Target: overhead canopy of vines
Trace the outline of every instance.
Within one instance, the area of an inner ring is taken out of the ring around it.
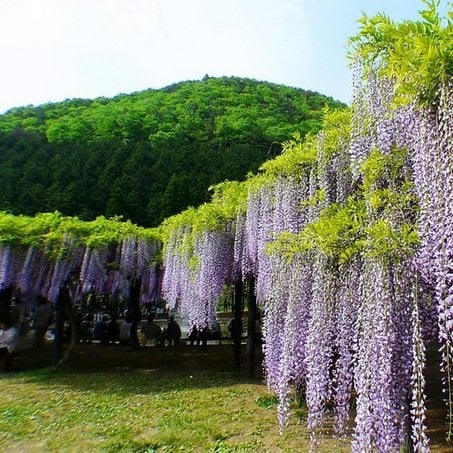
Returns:
[[[99,294],[118,294],[127,298],[130,284],[139,278],[141,282],[141,296],[143,301],[150,301],[159,297],[159,279],[157,268],[160,258],[161,242],[157,230],[141,228],[131,223],[115,219],[98,218],[94,221],[84,222],[72,217],[65,217],[58,213],[44,213],[34,217],[16,216],[2,212],[0,216],[0,289],[14,287],[21,291],[27,304],[35,304],[38,295],[46,297],[51,301],[55,302],[60,289],[71,281],[75,298],[91,292]]]

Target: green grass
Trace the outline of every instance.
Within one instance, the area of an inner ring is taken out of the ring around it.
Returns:
[[[293,417],[290,425],[282,436],[278,431],[275,397],[268,392],[261,379],[250,379],[232,370],[229,361],[231,350],[213,347],[208,353],[195,352],[189,348],[181,348],[182,352],[166,351],[148,347],[146,352],[137,353],[107,350],[110,359],[104,358],[104,350],[90,344],[90,355],[78,356],[67,369],[57,371],[47,368],[20,371],[0,378],[0,451],[41,452],[65,451],[96,452],[179,452],[303,452],[309,450],[309,435],[305,428],[304,411]],[[327,438],[319,451],[334,452],[349,451],[348,443]],[[139,360],[132,366],[127,368],[115,354],[125,355],[121,360]],[[224,349],[226,356],[217,358],[215,354]]]
[[[306,428],[307,407],[294,401],[289,427],[280,436],[277,419],[277,397],[269,393],[260,374],[259,362],[256,370],[257,378],[251,379],[233,368],[231,345],[209,346],[207,353],[191,347],[169,348],[147,348],[134,352],[124,347],[103,347],[96,345],[79,345],[65,368],[57,371],[48,367],[52,357],[52,349],[49,344],[44,351],[25,350],[14,362],[14,373],[0,377],[0,452],[52,452],[214,452],[218,453],[237,452],[296,452],[301,453],[310,451],[309,434]],[[447,453],[452,448],[445,444],[445,411],[442,402],[441,407],[431,407],[427,418],[432,452]],[[333,420],[329,419],[318,437],[319,442],[313,450],[317,453],[338,453],[350,451],[350,439],[336,439],[331,436]]]

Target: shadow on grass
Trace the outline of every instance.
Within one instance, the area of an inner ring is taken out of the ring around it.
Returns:
[[[57,369],[51,366],[53,350],[50,344],[43,350],[30,349],[21,353],[14,362],[14,371],[8,376],[9,380],[20,375],[22,380],[51,385],[62,385],[84,391],[139,394],[168,392],[184,389],[199,389],[224,386],[240,383],[262,383],[261,368],[261,353],[258,354],[255,378],[248,377],[243,367],[239,370],[234,367],[232,345],[211,345],[205,352],[196,347],[182,346],[174,348],[147,347],[136,351],[124,346],[115,345],[103,346],[97,344],[77,345],[72,355],[64,365]],[[245,349],[242,353],[243,362],[245,362]]]
[[[30,420],[36,410],[34,397],[27,393],[20,397],[19,392],[36,392],[37,397],[43,396],[44,413],[37,414],[45,420],[46,412],[61,411],[62,421],[56,421],[63,430],[68,425],[77,426],[83,415],[85,426],[90,426],[91,420],[104,420],[109,434],[109,448],[103,451],[175,451],[181,442],[190,439],[196,427],[203,442],[219,442],[209,451],[309,451],[300,447],[300,437],[309,437],[309,432],[298,426],[306,423],[306,406],[294,408],[294,415],[299,420],[287,439],[298,438],[290,445],[298,445],[300,449],[277,448],[278,442],[291,442],[274,436],[274,415],[277,403],[276,397],[265,393],[255,385],[249,386],[240,384],[262,384],[260,373],[261,353],[257,358],[257,379],[249,379],[243,369],[234,370],[231,345],[209,346],[207,352],[192,347],[166,348],[149,347],[136,352],[121,346],[101,346],[93,344],[78,346],[73,355],[64,367],[58,370],[49,367],[53,351],[49,344],[43,351],[29,350],[21,354],[14,365],[15,371],[5,378],[12,385],[4,391],[19,395],[3,410],[3,419],[15,419],[7,426],[22,426]],[[427,391],[428,395],[428,432],[431,439],[431,451],[438,453],[452,452],[451,446],[445,442],[445,407],[443,402],[438,367],[439,353],[428,353]],[[165,407],[168,401],[175,402],[175,410],[161,415],[150,428],[142,428],[144,435],[136,436],[134,429],[109,422],[133,399],[132,409],[140,408],[142,396],[151,402],[147,417],[153,417],[155,406]],[[265,428],[259,426],[263,421],[258,418],[253,421],[254,430],[242,435],[244,419],[256,413],[263,417],[262,409],[269,411],[270,416]],[[227,406],[228,420],[233,420],[236,425],[227,427],[226,419],[220,417],[213,428],[216,409],[222,410],[226,400],[231,406]],[[333,416],[326,426],[327,430],[322,434],[331,443]],[[335,449],[321,451],[350,451],[348,446],[340,450],[336,443]],[[198,418],[193,415],[195,401],[198,406]],[[234,448],[231,438],[242,447]],[[271,445],[272,449],[266,450],[262,445]],[[241,355],[245,363],[245,350]],[[261,443],[251,445],[251,441]]]

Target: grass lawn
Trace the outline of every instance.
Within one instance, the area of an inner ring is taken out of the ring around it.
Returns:
[[[126,451],[131,452],[176,451],[217,452],[309,452],[309,434],[305,427],[306,410],[302,407],[295,408],[288,428],[281,436],[278,431],[275,398],[269,394],[261,378],[251,379],[233,370],[231,345],[209,346],[207,353],[191,347],[167,348],[148,348],[135,352],[120,346],[91,345],[79,345],[71,361],[59,371],[43,367],[50,363],[52,351],[49,344],[46,350],[24,352],[15,363],[15,373],[0,377],[0,452],[51,452],[55,451],[106,452]],[[321,436],[317,452],[350,452],[349,441]]]
[[[207,353],[191,347],[169,348],[148,348],[135,352],[120,346],[104,346],[94,345],[79,345],[72,360],[60,371],[41,367],[50,363],[52,352],[49,345],[45,352],[35,351],[24,352],[14,365],[17,371],[0,379],[0,451],[42,452],[57,451],[127,451],[146,452],[159,451],[272,452],[309,451],[309,435],[304,426],[305,409],[300,407],[285,434],[279,435],[276,414],[276,401],[268,392],[261,378],[250,379],[232,369],[232,351],[230,345],[209,346]],[[347,444],[327,438],[322,451],[348,451]]]

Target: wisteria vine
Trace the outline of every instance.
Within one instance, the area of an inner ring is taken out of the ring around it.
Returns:
[[[157,266],[157,257],[162,243],[134,237],[128,237],[119,244],[112,243],[96,247],[84,245],[70,234],[64,234],[61,243],[62,253],[56,256],[49,255],[45,247],[21,244],[0,244],[0,289],[15,288],[21,291],[25,304],[32,308],[37,302],[38,296],[43,296],[52,302],[56,302],[61,288],[67,284],[70,277],[73,285],[77,285],[77,298],[93,292],[99,295],[119,295],[126,299],[129,295],[129,290],[132,280],[140,278],[141,283],[140,294],[142,303],[160,299],[160,272]]]
[[[169,308],[178,308],[189,316],[189,326],[206,327],[215,323],[217,301],[225,285],[254,276],[257,302],[263,312],[264,368],[267,385],[279,397],[278,416],[281,431],[288,425],[293,391],[304,395],[308,410],[308,426],[314,446],[325,419],[334,417],[336,435],[351,435],[353,452],[393,452],[409,441],[416,452],[429,452],[426,418],[425,373],[427,347],[441,350],[448,427],[447,438],[453,439],[453,149],[451,56],[436,47],[451,41],[451,23],[442,28],[433,1],[427,0],[423,23],[403,23],[400,29],[382,15],[370,22],[364,17],[362,33],[357,37],[353,71],[353,102],[351,110],[325,113],[323,131],[302,141],[298,136],[284,144],[282,154],[262,167],[260,173],[241,184],[225,183],[215,194],[212,203],[176,216],[164,225],[163,280],[159,280],[155,258],[161,246],[157,241],[146,241],[132,235],[112,245],[82,246],[69,235],[64,240],[65,253],[53,259],[36,246],[17,246],[4,241],[0,247],[0,289],[16,284],[24,293],[43,294],[55,301],[59,288],[70,273],[77,272],[81,292],[113,293],[127,287],[130,280],[141,275],[143,300],[155,297],[161,290]],[[371,29],[377,24],[390,35],[384,40]],[[407,54],[413,60],[401,64]]]

